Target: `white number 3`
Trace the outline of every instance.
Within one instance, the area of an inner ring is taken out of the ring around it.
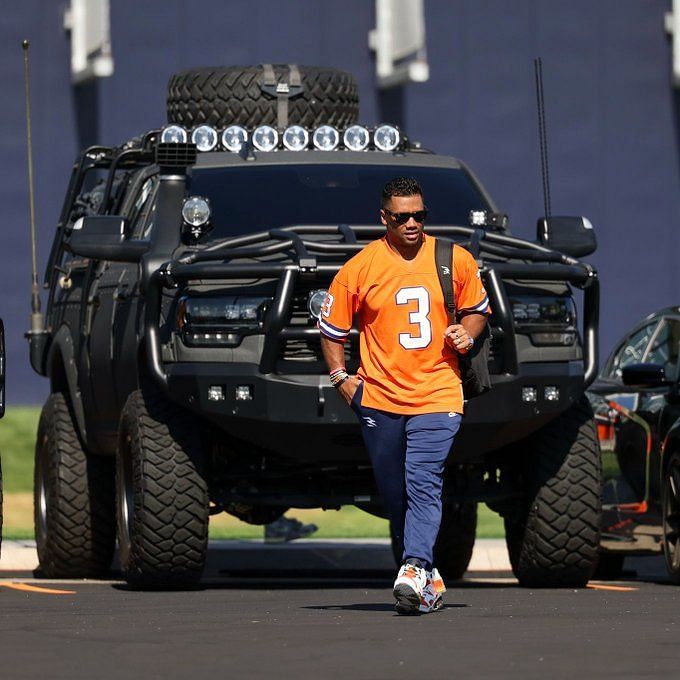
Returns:
[[[419,349],[427,347],[430,343],[432,339],[432,329],[428,315],[430,311],[430,301],[428,291],[422,287],[407,287],[399,290],[396,295],[396,304],[401,305],[406,304],[413,300],[417,301],[418,305],[416,310],[409,313],[409,323],[419,325],[419,335],[414,336],[408,333],[399,333],[399,343],[406,349]]]
[[[327,293],[326,298],[321,308],[321,312],[324,317],[330,317],[331,309],[334,301],[334,297],[331,293]]]

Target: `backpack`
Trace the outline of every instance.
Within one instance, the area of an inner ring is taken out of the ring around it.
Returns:
[[[463,390],[464,399],[468,400],[488,392],[491,388],[488,366],[490,352],[491,334],[488,322],[483,331],[474,341],[473,349],[464,354],[458,354],[458,363]],[[436,269],[442,289],[447,310],[449,325],[460,323],[457,315],[453,282],[453,270],[452,266],[454,251],[454,244],[450,241],[436,238],[435,249]],[[450,275],[445,274],[450,270]]]

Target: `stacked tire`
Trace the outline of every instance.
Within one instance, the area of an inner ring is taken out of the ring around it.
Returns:
[[[197,68],[172,75],[168,85],[167,106],[168,122],[182,125],[188,128],[203,124],[219,127],[234,125],[253,127],[266,124],[276,126],[278,121],[278,97],[263,90],[265,76],[263,66]],[[326,123],[341,129],[357,121],[359,104],[356,84],[351,74],[334,69],[304,66],[298,66],[302,89],[299,94],[290,98],[287,105],[287,124],[297,124],[310,129]],[[287,83],[291,80],[289,65],[276,64],[272,66],[277,83]]]

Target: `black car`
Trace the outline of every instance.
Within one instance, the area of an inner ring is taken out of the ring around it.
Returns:
[[[596,270],[576,258],[595,250],[594,230],[585,218],[541,218],[535,242],[514,238],[483,186],[461,161],[424,150],[393,126],[357,126],[356,87],[349,75],[334,70],[284,66],[195,70],[171,79],[168,125],[117,147],[91,147],[74,164],[45,276],[49,292],[46,329],[29,335],[32,366],[51,381],[51,394],[42,412],[36,449],[36,535],[41,568],[48,577],[98,575],[108,570],[117,536],[124,575],[134,587],[185,587],[199,579],[206,557],[209,514],[227,512],[250,523],[267,524],[290,507],[336,508],[349,503],[376,514],[384,513],[354,415],[330,384],[315,324],[329,283],[345,261],[385,231],[376,223],[383,184],[398,175],[415,176],[425,188],[429,212],[428,233],[462,243],[476,258],[492,303],[491,392],[471,401],[446,474],[443,521],[435,551],[438,567],[447,579],[459,578],[468,566],[475,538],[478,502],[483,500],[504,517],[513,569],[524,586],[579,586],[588,581],[597,560],[600,514],[600,460],[592,412],[583,390],[596,376],[599,288]],[[359,363],[358,331],[346,343],[346,366],[353,372]],[[584,319],[577,320],[573,294],[583,289]]]
[[[600,571],[603,576],[615,577],[620,574],[625,556],[663,553],[671,580],[680,584],[680,393],[679,375],[680,351],[680,307],[669,307],[648,316],[635,326],[618,344],[607,360],[598,379],[591,388],[590,395],[595,411],[602,453],[604,479]]]

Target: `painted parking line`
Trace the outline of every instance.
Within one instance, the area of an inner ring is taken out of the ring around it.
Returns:
[[[636,591],[640,589],[635,587],[620,586],[597,584],[593,584],[589,583],[586,588],[597,590],[609,591],[620,592],[627,592]]]
[[[43,587],[41,586],[35,586],[25,583],[20,583],[9,581],[0,581],[0,587],[21,591],[52,595],[67,595],[76,594],[76,591],[64,590]]]

